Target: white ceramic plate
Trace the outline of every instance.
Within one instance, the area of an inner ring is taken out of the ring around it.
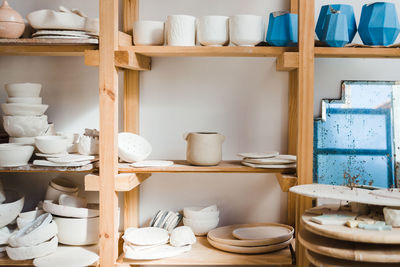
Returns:
[[[35,246],[27,247],[19,247],[15,248],[8,246],[6,247],[7,255],[13,260],[25,260],[32,259],[49,255],[55,252],[57,248],[58,244],[58,240],[56,235],[49,241],[40,244]]]
[[[91,161],[95,160],[95,157],[93,156],[82,155],[76,154],[69,154],[63,157],[50,157],[46,159],[51,162],[64,164],[65,163],[78,162],[87,161]]]
[[[39,153],[36,153],[34,154],[39,157],[52,158],[65,157],[70,154],[67,153],[59,154],[49,154]]]
[[[245,158],[268,158],[275,157],[279,155],[279,152],[275,151],[267,151],[265,152],[254,152],[242,153],[238,153],[238,156]]]
[[[87,246],[83,247],[75,246],[59,246],[55,252],[47,256],[34,259],[33,264],[38,267],[52,267],[56,266],[63,267],[76,267],[89,266],[99,260],[98,250],[98,246]]]
[[[269,165],[265,165],[255,164],[241,161],[243,165],[255,168],[275,169],[295,168],[296,168],[296,164],[284,164],[278,165],[280,164]]]
[[[136,162],[131,164],[131,166],[138,168],[151,167],[166,167],[171,166],[175,163],[172,161],[171,161],[153,160],[145,160],[147,161],[142,161]]]
[[[118,134],[118,148],[119,156],[123,161],[128,162],[133,162],[142,161],[146,159],[150,154],[152,150],[151,144],[144,138],[138,135],[130,133],[123,132]]]
[[[130,246],[130,245],[125,243],[124,246],[125,258],[135,260],[153,260],[165,258],[174,257],[191,250],[191,246],[178,247],[174,247],[170,245],[163,245],[152,247],[151,248],[137,251],[132,250]]]
[[[272,239],[279,238],[283,236],[293,235],[293,231],[292,231],[286,227],[276,226],[258,226],[254,227],[250,227],[238,228],[232,231],[232,235],[237,238],[243,240],[255,240]]]
[[[291,164],[296,162],[295,160],[283,159],[279,158],[279,156],[277,157],[269,158],[253,159],[249,158],[245,158],[243,161],[248,163],[264,165],[268,165],[287,164]]]
[[[43,204],[43,208],[45,211],[50,213],[54,215],[65,217],[80,218],[90,218],[99,216],[99,210],[97,209],[83,208],[78,208],[60,205],[56,204],[49,200],[45,200]],[[90,207],[89,204],[88,207]]]
[[[72,162],[68,163],[57,163],[45,160],[34,160],[33,163],[33,165],[39,166],[54,167],[79,167],[87,165],[91,163],[91,161]]]
[[[159,245],[165,244],[168,242],[169,238],[169,234],[167,230],[155,227],[146,227],[144,228],[128,228],[125,232],[123,238],[125,241],[130,243],[134,245],[146,246]]]
[[[40,116],[44,114],[48,107],[48,105],[37,105],[33,104],[15,103],[8,103],[6,104],[2,104],[1,106],[3,111],[5,115],[18,116]]]

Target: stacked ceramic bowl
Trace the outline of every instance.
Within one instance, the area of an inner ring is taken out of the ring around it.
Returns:
[[[237,155],[243,158],[242,163],[243,165],[255,168],[278,169],[291,169],[296,168],[296,156],[292,155],[280,155],[279,152],[273,151],[267,152],[260,152],[244,153],[240,153]]]
[[[190,227],[197,236],[205,235],[211,230],[217,227],[219,222],[219,211],[216,205],[205,207],[186,207],[183,211],[184,215],[183,220],[183,224]]]

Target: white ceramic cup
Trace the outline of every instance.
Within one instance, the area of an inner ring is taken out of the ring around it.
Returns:
[[[167,19],[166,25],[167,45],[172,46],[195,46],[196,40],[196,18],[192,16],[186,15],[169,15]]]
[[[142,20],[140,21],[134,21],[133,26],[134,44],[137,46],[164,45],[164,21],[156,21]]]
[[[221,46],[229,44],[229,17],[223,16],[203,16],[198,20],[197,31],[197,38],[200,44],[206,46]]]
[[[262,16],[250,15],[237,15],[230,18],[230,38],[232,43],[238,46],[254,46],[263,41],[264,41],[265,27],[264,20]]]

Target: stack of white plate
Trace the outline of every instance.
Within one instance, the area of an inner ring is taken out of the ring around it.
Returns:
[[[55,30],[49,29],[45,29],[47,30],[39,30],[32,34],[32,38],[37,39],[87,39],[87,41],[93,41],[93,43],[98,43],[98,35],[90,32],[74,30],[61,30],[59,29]]]
[[[267,152],[258,152],[244,153],[240,153],[237,155],[243,158],[242,163],[243,165],[256,168],[282,169],[289,168],[296,168],[296,156],[292,155],[280,155],[279,152],[273,151]]]

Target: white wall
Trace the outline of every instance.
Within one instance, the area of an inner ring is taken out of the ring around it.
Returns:
[[[236,152],[249,151],[277,150],[285,154],[287,147],[287,73],[275,73],[274,59],[262,58],[154,58],[152,72],[141,73],[141,132],[153,145],[152,159],[180,159],[185,157],[185,144],[181,134],[188,131],[219,131],[227,137],[223,147],[224,159],[236,159]],[[178,210],[187,205],[219,204],[221,211],[221,224],[263,221],[286,221],[286,194],[282,193],[273,175],[259,174],[244,175],[240,174],[159,174],[154,175],[143,184],[141,191],[141,223],[145,222],[159,209]],[[80,132],[86,127],[98,127],[97,69],[84,66],[82,57],[67,58],[59,57],[29,57],[1,56],[0,61],[0,83],[31,81],[43,83],[43,101],[50,105],[48,113],[50,120],[55,122],[58,131]],[[325,98],[338,98],[340,81],[347,79],[375,79],[400,80],[399,60],[323,59],[316,59],[315,115],[320,112],[320,99]],[[270,12],[287,8],[287,1],[251,0],[147,0],[140,2],[141,19],[164,20],[168,14],[191,14],[197,16],[212,14],[228,15],[242,13],[251,13],[265,15]],[[29,203],[39,200],[43,196],[46,184],[55,175],[33,174],[4,176],[6,185],[19,189],[27,194]],[[91,16],[97,16],[98,9],[96,0],[81,1],[77,0],[54,1],[46,0],[27,1],[21,0],[11,0],[10,4],[24,15],[34,10],[48,7],[55,8],[60,4],[70,7],[79,7]],[[336,1],[353,3],[358,18],[362,1]],[[83,176],[71,175],[76,182],[83,184]],[[5,93],[0,90],[0,102],[5,102]],[[89,194],[89,198],[97,199],[96,193]],[[317,15],[321,1],[316,1]]]

